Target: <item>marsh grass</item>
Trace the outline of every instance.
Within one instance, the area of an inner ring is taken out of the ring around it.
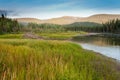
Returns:
[[[91,51],[89,51],[82,49],[79,45],[69,42],[64,41],[60,41],[54,40],[56,41],[46,40],[39,40],[21,39],[0,39],[0,80],[119,80],[120,78],[120,72],[118,69],[119,66],[118,66],[116,62],[110,59],[95,53]]]
[[[46,39],[50,39],[59,40],[64,40],[69,39],[77,35],[84,34],[86,34],[86,32],[78,31],[80,32],[75,32],[71,31],[73,32],[69,31],[67,32],[62,32],[48,33],[38,33],[38,34]]]
[[[0,39],[21,39],[23,35],[24,34],[2,34],[1,36],[0,34]]]

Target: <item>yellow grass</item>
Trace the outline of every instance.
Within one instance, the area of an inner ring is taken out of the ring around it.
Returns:
[[[100,55],[96,55],[96,53],[90,51],[84,50],[78,45],[75,44],[70,42],[62,41],[39,40],[21,39],[0,39],[0,80],[119,80],[120,78],[120,72],[117,67],[118,67],[117,63],[114,61],[110,59]]]

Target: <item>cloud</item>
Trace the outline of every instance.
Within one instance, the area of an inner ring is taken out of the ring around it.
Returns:
[[[25,3],[24,2],[22,7],[20,3],[17,7],[17,4],[15,5],[16,7],[9,8],[9,9],[15,11],[9,16],[14,17],[31,17],[35,18],[46,19],[55,17],[66,16],[76,16],[80,17],[82,16],[86,17],[84,16],[89,16],[95,14],[110,14],[108,13],[115,14],[120,13],[120,1],[108,0],[43,0],[45,1],[41,0],[31,0],[31,2]],[[17,2],[18,1],[14,2],[17,3]],[[33,1],[33,5],[32,3]]]
[[[50,11],[63,10],[67,8],[68,9],[69,8],[70,10],[70,7],[75,5],[77,3],[75,2],[66,2],[64,3],[60,3],[47,5],[42,5],[29,7],[26,7],[22,6],[24,7],[15,8],[16,10],[21,11],[27,11],[25,12],[30,11],[28,12],[32,11],[30,12],[35,11],[42,11],[40,12],[45,11]]]
[[[3,9],[0,9],[0,14],[4,14],[6,16],[18,16],[18,15],[15,11]]]
[[[75,2],[67,2],[63,3],[59,3],[50,5],[46,5],[45,7],[45,5],[41,6],[37,6],[33,7],[29,8],[31,7],[24,7],[26,8],[22,7],[13,9],[16,11],[17,15],[13,15],[14,17],[18,15],[18,17],[32,17],[30,16],[34,17],[32,16],[36,17],[36,15],[39,16],[46,14],[46,16],[49,15],[50,17],[50,14],[57,14],[55,13],[60,14],[61,12],[64,13],[62,12],[66,13],[65,12],[70,10],[70,7],[75,5],[77,3]]]

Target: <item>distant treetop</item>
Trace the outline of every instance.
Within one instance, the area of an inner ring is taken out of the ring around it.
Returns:
[[[0,17],[2,17],[3,18],[7,16],[7,12],[9,11],[5,10],[0,10]]]

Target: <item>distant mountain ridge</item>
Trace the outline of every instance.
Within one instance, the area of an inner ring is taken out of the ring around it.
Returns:
[[[110,20],[116,19],[120,19],[120,14],[95,14],[97,15],[93,15],[88,17],[79,17],[65,16],[57,18],[48,19],[46,20],[42,20],[34,18],[19,18],[15,19],[19,22],[20,22],[32,23],[30,22],[35,23],[41,24],[44,23],[59,24],[61,25],[70,24],[77,22],[89,22],[100,23],[104,23]]]

